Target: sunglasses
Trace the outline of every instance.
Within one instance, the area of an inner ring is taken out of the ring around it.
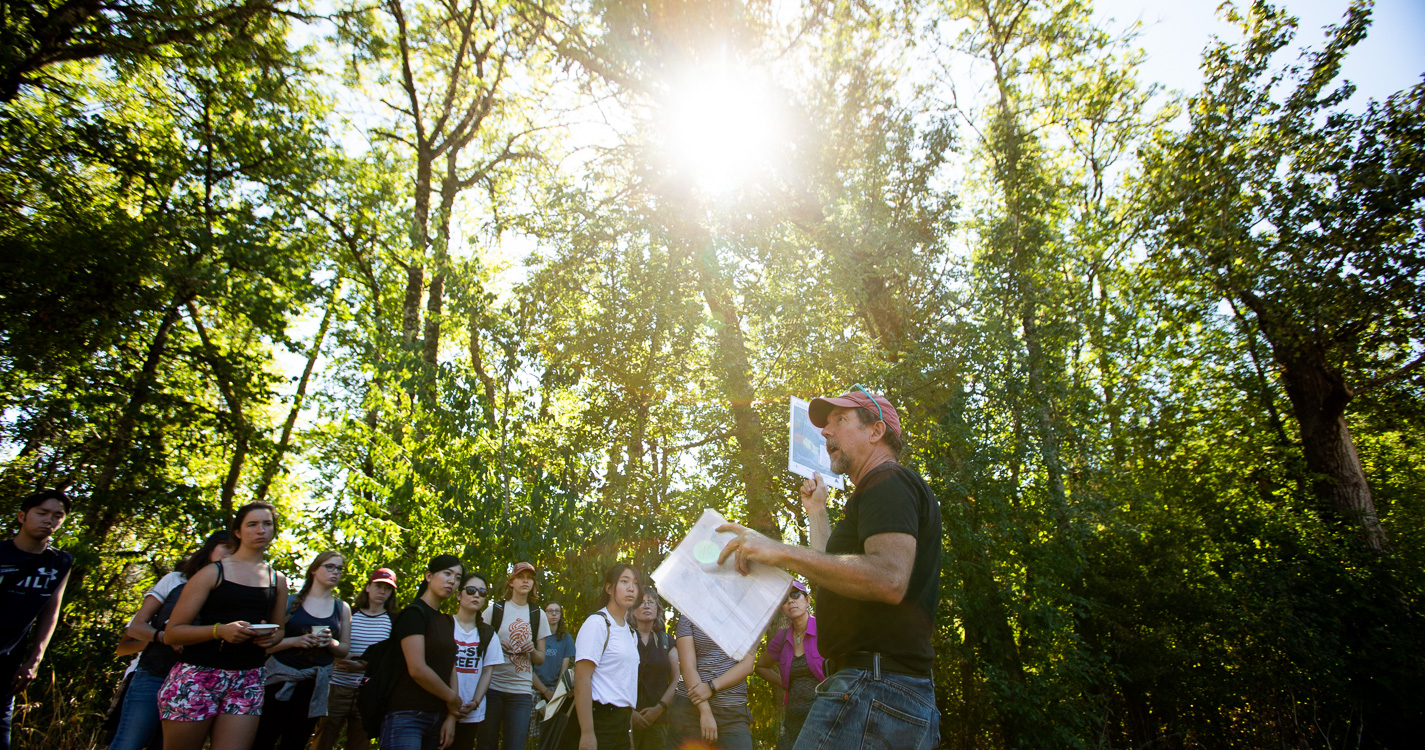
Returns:
[[[787,596],[786,601],[791,601],[805,596],[805,593],[799,589],[793,589]]]
[[[479,596],[483,597],[487,595],[488,591],[487,588],[472,586],[468,586],[463,589],[465,594],[473,596]]]
[[[877,402],[875,397],[865,387],[860,384],[853,384],[852,388],[859,390],[865,394],[871,401],[876,410],[881,421],[885,421],[883,413]]]

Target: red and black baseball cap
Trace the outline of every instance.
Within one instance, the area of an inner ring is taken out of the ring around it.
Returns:
[[[857,383],[850,390],[836,397],[817,397],[810,402],[808,409],[808,416],[813,425],[821,429],[827,425],[829,415],[835,407],[854,408],[865,408],[875,411],[886,424],[888,429],[892,430],[899,436],[903,437],[899,417],[895,408],[885,396],[872,393]]]

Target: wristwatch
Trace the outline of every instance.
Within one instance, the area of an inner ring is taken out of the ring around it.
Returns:
[[[718,691],[715,685],[715,679],[713,680],[709,680],[707,684],[708,684],[711,694],[715,695]]]

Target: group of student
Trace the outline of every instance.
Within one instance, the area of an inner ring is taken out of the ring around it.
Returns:
[[[785,690],[787,712],[779,747],[791,747],[823,669],[804,585],[797,581],[781,608],[788,625],[770,637],[761,661],[732,659],[686,617],[679,620],[674,641],[668,637],[660,598],[631,564],[616,565],[603,577],[599,611],[585,620],[576,640],[569,634],[559,602],[535,606],[536,570],[528,561],[513,565],[499,600],[492,602],[489,579],[447,554],[430,560],[414,600],[402,610],[396,603],[397,573],[384,567],[371,572],[352,606],[334,592],[346,572],[345,557],[331,550],[315,555],[296,594],[264,557],[279,528],[274,506],[256,501],[237,509],[230,530],[213,533],[179,567],[150,587],[127,628],[118,653],[136,654],[126,679],[110,750],[226,748],[334,748],[344,734],[348,749],[371,746],[357,703],[368,648],[386,640],[398,645],[403,665],[379,725],[380,748],[523,748],[532,729],[536,735],[544,717],[534,703],[556,699],[567,670],[573,687],[573,718],[564,730],[564,747],[664,749],[695,741],[727,748],[751,748],[746,677],[754,671]],[[16,680],[34,673],[52,627],[72,557],[47,543],[68,510],[68,498],[54,493],[22,501],[20,534],[0,544],[0,580],[13,615],[28,619],[6,653],[17,663]],[[454,616],[440,614],[450,597],[458,599]],[[17,648],[35,630],[30,649]]]
[[[347,748],[369,747],[370,741],[358,704],[367,649],[386,640],[397,644],[406,670],[398,676],[379,725],[381,748],[454,746],[523,748],[535,690],[545,691],[532,669],[544,663],[547,642],[556,666],[566,666],[573,656],[573,639],[565,633],[558,605],[551,602],[548,615],[530,602],[535,585],[533,565],[521,562],[511,571],[502,602],[491,604],[488,577],[465,570],[457,558],[446,554],[431,560],[414,600],[402,610],[396,602],[397,573],[384,567],[371,572],[352,606],[334,594],[347,569],[341,553],[324,551],[311,560],[299,590],[289,595],[289,581],[266,561],[266,551],[278,532],[277,513],[272,505],[256,501],[237,509],[230,530],[213,533],[180,567],[150,588],[126,629],[119,654],[138,653],[126,682],[110,750],[202,748],[305,748],[312,739],[317,749],[330,750],[344,734]],[[454,617],[440,614],[444,602],[455,596],[459,605]]]
[[[925,750],[937,745],[939,717],[931,674],[940,564],[938,501],[920,476],[897,462],[904,444],[897,412],[888,399],[858,386],[836,398],[814,398],[807,414],[826,438],[833,468],[856,484],[835,530],[828,525],[826,483],[816,474],[801,487],[812,547],[789,546],[734,523],[717,528],[736,535],[718,555],[745,575],[754,562],[788,569],[816,583],[826,621],[820,644],[805,585],[794,583],[781,607],[786,623],[769,638],[763,654],[733,659],[689,619],[680,619],[670,645],[658,596],[631,564],[614,565],[601,580],[600,607],[570,639],[559,604],[535,607],[536,571],[529,562],[513,565],[500,601],[490,602],[490,581],[447,554],[430,560],[413,602],[397,610],[395,572],[382,568],[371,573],[353,608],[333,594],[347,568],[341,553],[324,551],[312,561],[295,596],[265,556],[279,529],[274,506],[258,501],[239,508],[228,531],[212,535],[178,570],[153,585],[129,626],[120,653],[141,652],[132,665],[112,747],[234,750],[305,747],[315,731],[317,748],[332,748],[343,732],[350,747],[366,747],[376,733],[382,748],[434,750],[438,747],[523,749],[530,728],[550,727],[541,748],[682,748],[689,744],[738,749],[752,747],[746,678],[755,671],[782,690],[785,715],[777,747],[833,747],[872,743]],[[65,492],[50,489],[22,498],[15,537],[0,541],[0,680],[10,674],[0,707],[0,750],[8,749],[14,698],[35,676],[55,628],[74,557],[48,543],[71,509]],[[573,721],[539,723],[535,696],[555,704],[572,683]],[[459,601],[454,617],[439,612],[451,596]],[[398,659],[399,669],[376,669],[381,664]]]

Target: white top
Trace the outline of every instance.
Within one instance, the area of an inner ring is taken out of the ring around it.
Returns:
[[[576,661],[591,661],[595,667],[591,681],[592,701],[620,707],[635,707],[637,698],[639,657],[637,635],[625,624],[620,623],[605,609],[587,619],[579,629],[576,641]],[[613,631],[609,632],[608,622],[613,622]],[[604,640],[608,633],[607,648]]]
[[[498,633],[504,653],[503,664],[495,668],[490,687],[503,693],[526,694],[531,692],[533,672],[530,652],[524,652],[525,648],[535,643],[537,639],[549,636],[551,631],[546,614],[538,607],[527,604],[523,606],[505,600],[503,617]],[[488,624],[492,623],[494,607],[493,601],[482,613],[482,619]],[[530,609],[535,613],[534,623],[538,628],[537,636],[532,629]]]
[[[185,583],[187,579],[181,572],[175,571],[164,576],[145,593],[145,597],[154,597],[161,603],[165,602],[173,589]]]
[[[468,703],[474,698],[482,670],[504,663],[502,649],[496,644],[492,644],[486,652],[484,664],[480,663],[479,655],[480,639],[478,626],[468,631],[464,630],[458,621],[454,622],[454,639],[457,647],[455,668],[457,675],[458,692],[463,703]],[[483,720],[487,701],[483,699],[470,713],[458,721],[462,723],[477,723]]]

